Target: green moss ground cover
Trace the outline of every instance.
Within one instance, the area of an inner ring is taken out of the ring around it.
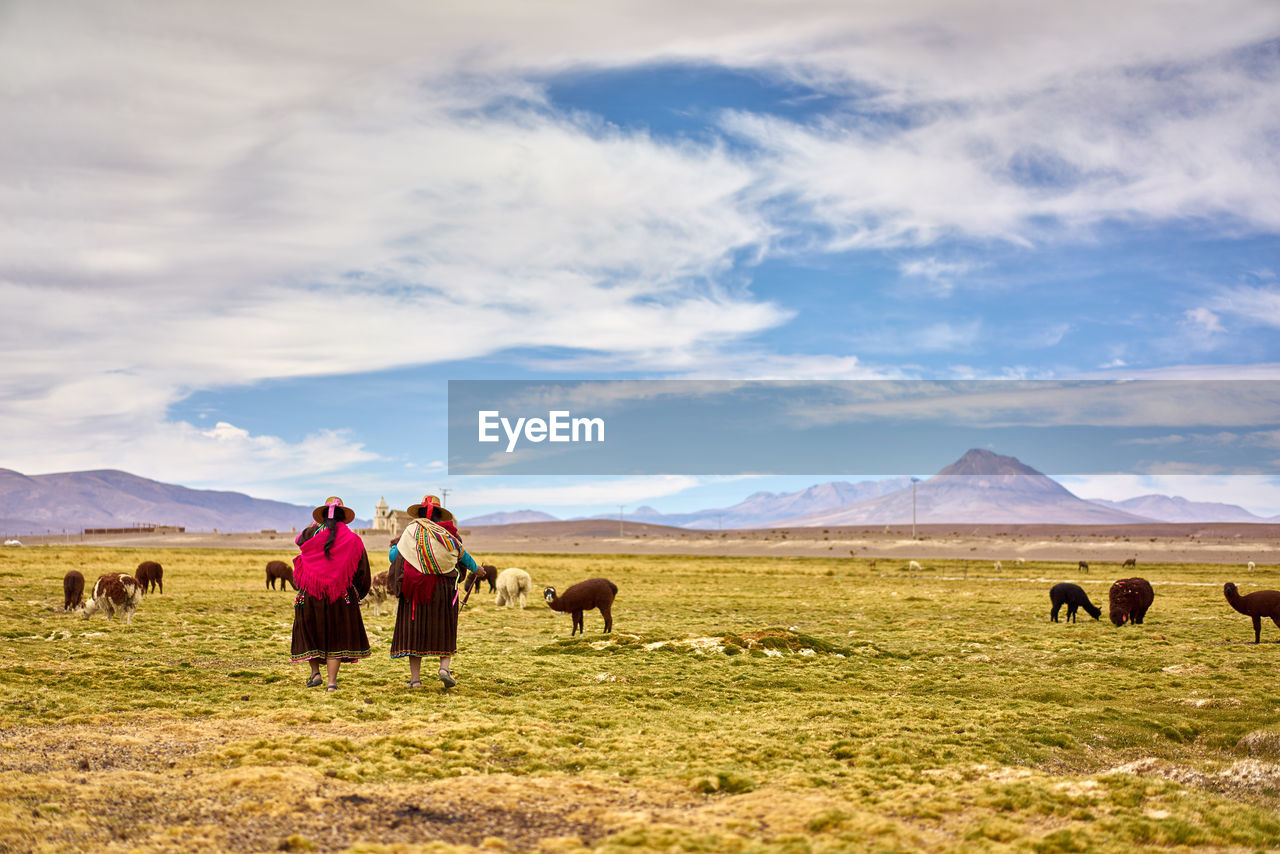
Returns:
[[[1111,575],[1080,576],[1073,565],[1040,563],[980,572],[940,560],[913,574],[893,562],[829,559],[486,555],[488,561],[530,571],[536,592],[527,611],[496,608],[489,593],[475,593],[462,618],[457,689],[406,690],[406,666],[386,657],[394,617],[364,612],[375,658],[342,669],[336,695],[303,688],[304,667],[287,664],[293,593],[264,590],[264,563],[288,553],[47,547],[0,550],[0,850],[517,850],[815,852],[854,850],[1063,851],[1156,849],[1273,850],[1280,845],[1280,687],[1275,668],[1280,630],[1269,624],[1256,647],[1248,620],[1227,607],[1220,586],[1229,579],[1249,590],[1280,585],[1270,572],[1205,565],[1140,566],[1157,596],[1145,625],[1116,629],[1104,620],[1050,624],[1048,587],[1065,577],[1078,579],[1103,610]],[[130,626],[60,613],[63,572],[131,571],[144,558],[164,564],[166,594],[148,596]],[[569,617],[548,611],[536,591],[601,574],[619,585],[613,635],[603,636],[598,612],[586,615],[586,637],[569,638]]]

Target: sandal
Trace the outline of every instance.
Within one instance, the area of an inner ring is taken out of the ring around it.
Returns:
[[[445,688],[451,688],[456,685],[456,681],[452,674],[449,670],[442,669],[438,671],[438,675]]]
[[[335,692],[338,690],[338,686],[335,683],[330,685],[326,686],[326,692]]]
[[[420,689],[422,686],[421,680],[411,680],[406,683],[407,687],[411,689]]]
[[[306,687],[311,688],[320,686],[323,682],[323,678],[321,674],[317,673],[310,676],[306,682]]]

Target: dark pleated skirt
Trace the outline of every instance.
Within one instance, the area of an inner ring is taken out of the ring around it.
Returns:
[[[392,658],[451,655],[457,652],[457,632],[459,607],[453,603],[457,586],[454,578],[442,575],[436,584],[431,601],[424,603],[411,603],[401,595],[398,600],[396,619],[390,654]]]
[[[338,658],[346,663],[370,656],[370,646],[363,623],[359,601],[348,601],[349,594],[334,603],[300,592],[295,599],[295,606],[291,650],[291,661],[298,662],[316,659]]]

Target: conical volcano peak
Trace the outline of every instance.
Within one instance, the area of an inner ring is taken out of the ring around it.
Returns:
[[[1041,472],[1026,465],[1014,457],[1001,455],[984,449],[974,449],[968,451],[959,459],[939,472],[937,476],[958,475],[1036,475],[1043,476]]]

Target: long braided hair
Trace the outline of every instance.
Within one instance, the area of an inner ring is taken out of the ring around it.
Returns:
[[[337,524],[341,519],[337,517],[333,518],[326,518],[321,522],[321,526],[328,530],[328,536],[324,548],[324,554],[326,559],[331,559],[331,550],[336,539],[338,531]]]

